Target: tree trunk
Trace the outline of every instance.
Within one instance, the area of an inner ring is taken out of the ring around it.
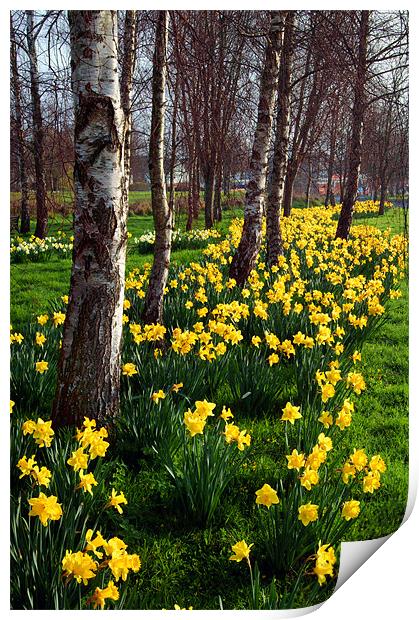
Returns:
[[[188,190],[187,201],[187,215],[186,230],[188,231],[192,230],[194,213],[193,202],[194,183],[193,174],[193,166],[190,165],[189,170]]]
[[[144,306],[142,319],[147,323],[161,323],[163,311],[163,297],[169,270],[171,249],[173,213],[170,209],[167,201],[164,168],[164,121],[166,101],[165,99],[168,27],[168,11],[159,11],[156,30],[155,48],[153,61],[151,130],[149,154],[149,164],[152,204],[155,232],[154,259]]]
[[[386,183],[385,176],[381,176],[380,191],[380,196],[379,215],[384,215],[385,209],[386,186]]]
[[[283,254],[283,249],[280,225],[280,214],[284,191],[284,186],[288,155],[289,141],[290,116],[291,73],[292,53],[293,49],[294,11],[288,11],[286,16],[282,51],[279,71],[278,88],[277,118],[271,180],[268,194],[266,214],[267,260],[269,267],[277,264],[279,256]]]
[[[199,215],[200,205],[200,173],[199,158],[196,156],[194,172],[193,196],[193,201],[194,219],[198,219]]]
[[[75,108],[75,162],[74,171],[75,205],[73,261],[68,309],[65,321],[58,370],[58,381],[52,416],[54,426],[81,424],[85,415],[102,423],[109,423],[119,412],[120,367],[125,270],[127,202],[125,196],[124,162],[125,120],[120,100],[119,80],[115,79],[118,69],[117,46],[117,11],[69,11],[72,77]]]
[[[204,195],[205,217],[205,228],[212,228],[214,221],[214,202],[215,180],[215,171],[213,166],[208,162],[204,171]]]
[[[222,220],[222,208],[221,199],[222,177],[222,170],[220,165],[217,166],[217,171],[215,183],[214,204],[214,219],[219,222],[223,221]]]
[[[37,219],[35,231],[35,236],[42,239],[46,236],[48,217],[48,213],[46,201],[45,173],[44,156],[44,135],[39,88],[39,77],[37,61],[37,56],[35,44],[33,10],[26,11],[27,17],[27,41],[30,66],[31,97],[32,105],[33,137],[34,161],[35,166],[36,188],[36,207]]]
[[[21,194],[20,223],[20,233],[24,234],[30,232],[29,192],[25,161],[25,147],[22,118],[21,97],[21,90],[17,64],[17,56],[15,36],[12,15],[10,13],[11,43],[11,78],[14,101],[15,123],[14,122],[18,161],[19,167],[19,181]]]
[[[247,186],[244,209],[244,225],[239,245],[230,265],[230,277],[234,278],[239,286],[243,286],[255,264],[261,243],[262,235],[262,222],[263,202],[266,180],[269,144],[270,140],[276,91],[278,79],[279,53],[281,48],[283,35],[283,11],[272,11],[268,39],[266,47],[264,65],[261,78],[257,122],[254,138],[250,167],[250,178]]]
[[[312,165],[310,160],[308,163],[307,184],[306,189],[305,204],[306,208],[309,208],[310,204],[311,185],[312,179]]]
[[[367,55],[369,16],[370,11],[361,11],[361,18],[359,36],[359,42],[357,66],[357,74],[354,89],[354,101],[352,113],[352,130],[348,164],[349,164],[344,198],[336,232],[336,238],[347,239],[349,235],[357,193],[360,167],[361,163],[362,149],[363,125],[366,101],[365,89],[367,69]]]
[[[293,201],[293,197],[294,183],[298,170],[294,162],[291,159],[288,163],[286,176],[285,177],[285,182],[283,200],[283,216],[288,217],[291,215],[291,210]]]
[[[337,132],[337,107],[335,106],[332,113],[332,122],[330,142],[330,147],[328,167],[327,190],[326,188],[325,206],[327,206],[331,203],[332,197],[332,190],[333,176],[335,157],[336,140]]]
[[[188,185],[187,208],[187,214],[186,230],[188,231],[192,230],[193,225],[194,213],[195,184],[195,167],[193,158],[193,154],[189,153],[188,164],[189,167],[188,172]]]
[[[125,133],[124,156],[124,178],[125,182],[124,186],[125,198],[127,202],[127,210],[129,207],[129,191],[131,172],[131,152],[132,130],[132,87],[135,64],[136,37],[137,23],[137,12],[132,10],[127,10],[125,16],[122,65],[121,76],[121,103],[125,118]]]
[[[178,94],[179,76],[177,72],[176,77],[173,98],[173,111],[171,131],[171,148],[169,182],[170,185],[169,190],[169,209],[174,215],[175,197],[175,184],[174,180],[176,161],[177,139],[177,126],[178,104]]]

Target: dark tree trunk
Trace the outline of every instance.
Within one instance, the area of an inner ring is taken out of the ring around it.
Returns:
[[[214,223],[214,203],[215,181],[215,173],[214,166],[210,165],[207,165],[204,171],[204,195],[205,217],[205,228],[212,228]]]
[[[221,202],[222,180],[223,175],[222,174],[222,170],[220,166],[218,166],[217,171],[215,183],[214,206],[214,217],[215,221],[222,222],[222,206]]]
[[[193,200],[194,187],[193,170],[193,166],[190,166],[189,173],[188,187],[187,202],[187,215],[186,230],[188,231],[192,230],[193,224],[194,213]]]
[[[283,254],[283,249],[280,225],[280,212],[283,201],[285,177],[287,165],[289,142],[290,115],[291,71],[293,45],[294,11],[288,11],[286,16],[283,43],[279,70],[276,132],[272,168],[272,172],[268,194],[266,213],[267,261],[269,267],[277,264],[279,256]]]
[[[386,190],[387,190],[385,177],[384,176],[381,178],[380,191],[380,200],[379,211],[379,215],[384,215],[385,210]]]
[[[335,154],[337,131],[337,108],[335,107],[332,113],[332,122],[330,142],[330,147],[328,167],[327,190],[326,188],[325,206],[328,206],[332,199],[332,191],[333,175],[335,158]]]
[[[341,211],[337,227],[336,238],[348,239],[352,222],[354,207],[357,195],[359,175],[362,151],[363,125],[366,101],[365,86],[366,82],[367,66],[367,47],[368,43],[369,11],[361,11],[361,18],[359,36],[359,42],[357,66],[357,73],[354,88],[354,102],[352,112],[352,131],[348,162],[348,172],[344,197]]]
[[[145,323],[161,323],[163,318],[163,298],[169,270],[173,222],[173,213],[170,209],[167,201],[164,168],[164,139],[165,97],[167,62],[168,11],[159,11],[156,32],[155,48],[153,62],[151,132],[149,154],[149,165],[151,184],[152,205],[155,230],[154,259],[150,275],[149,285],[145,299],[144,308],[142,317]]]
[[[44,134],[39,87],[39,77],[37,59],[37,54],[35,44],[33,11],[27,11],[27,41],[30,64],[31,97],[32,105],[33,141],[36,186],[36,208],[37,218],[35,232],[36,237],[43,239],[46,235],[48,220],[48,213],[46,199],[44,152]]]
[[[178,90],[179,78],[178,73],[176,75],[173,98],[173,110],[171,130],[171,152],[170,161],[169,184],[169,209],[174,215],[175,209],[175,186],[174,179],[176,163],[177,139],[177,126],[178,104]]]
[[[16,142],[19,171],[19,182],[21,195],[20,204],[20,233],[24,234],[30,231],[29,191],[26,171],[25,158],[25,145],[23,129],[21,102],[21,89],[17,63],[17,54],[15,36],[12,15],[10,13],[11,43],[11,60],[12,86],[14,101],[15,122],[13,122]]]
[[[125,119],[120,100],[119,82],[115,77],[118,69],[117,46],[117,11],[69,11],[71,51],[72,83],[75,105],[75,158],[74,177],[75,199],[74,247],[69,300],[58,367],[58,381],[52,416],[54,426],[81,424],[85,415],[104,424],[111,422],[119,412],[120,365],[125,269],[127,203],[124,188],[124,165]]]
[[[311,185],[312,179],[312,165],[310,160],[308,163],[307,183],[306,188],[305,204],[306,208],[309,208],[310,204]]]
[[[199,215],[200,205],[200,171],[199,160],[197,156],[195,163],[194,170],[193,196],[193,213],[194,219],[198,219]]]
[[[268,158],[268,152],[272,125],[275,95],[278,79],[279,55],[283,39],[284,13],[279,11],[272,11],[269,34],[265,54],[265,60],[261,79],[257,121],[250,165],[250,179],[247,186],[244,210],[244,225],[239,245],[230,265],[230,277],[234,278],[239,286],[243,286],[255,264],[262,240],[262,217]]]
[[[284,192],[283,201],[283,216],[288,217],[291,215],[291,211],[293,199],[294,182],[298,171],[295,167],[295,165],[291,160],[288,164],[287,171],[285,178]]]

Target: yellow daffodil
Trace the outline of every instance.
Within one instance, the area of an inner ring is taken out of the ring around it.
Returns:
[[[231,547],[233,554],[228,560],[239,562],[244,559],[248,560],[249,558],[251,548],[253,545],[253,543],[249,545],[243,540],[238,542]]]
[[[271,505],[279,503],[279,499],[277,493],[270,485],[265,483],[262,488],[256,491],[256,504],[263,505],[270,509]]]
[[[300,412],[300,407],[298,406],[294,406],[289,402],[287,402],[285,408],[282,409],[283,415],[281,416],[281,420],[284,421],[289,421],[293,426],[295,422],[298,419],[302,418],[302,416]]]

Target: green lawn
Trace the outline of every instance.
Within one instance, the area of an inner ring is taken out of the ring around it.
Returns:
[[[56,258],[45,262],[36,262],[20,263],[11,265],[10,279],[11,283],[11,322],[15,330],[23,329],[26,323],[48,308],[48,304],[68,292],[71,267],[71,259]],[[132,239],[154,228],[152,216],[137,216],[133,215],[128,218],[128,231],[133,235],[128,244],[127,262],[127,272],[133,269],[153,260],[153,254],[139,254]],[[181,250],[172,252],[172,264],[184,263],[199,259],[200,249],[194,250]],[[68,218],[57,217],[50,225],[49,234],[53,236],[60,230],[68,235],[72,235],[72,225]],[[223,221],[215,226],[221,233],[226,233],[231,220],[243,214],[239,209],[232,209],[224,212]],[[175,226],[185,230],[185,216],[181,214]],[[204,220],[202,212],[194,228],[204,228]]]

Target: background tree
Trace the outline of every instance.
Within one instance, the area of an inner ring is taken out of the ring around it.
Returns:
[[[25,160],[25,152],[26,148],[24,135],[23,122],[23,118],[21,102],[21,88],[17,57],[17,48],[12,14],[10,14],[11,50],[11,81],[14,104],[14,117],[11,122],[14,140],[16,141],[16,152],[18,160],[19,171],[20,199],[20,232],[23,234],[30,232],[29,192],[26,163]]]
[[[121,73],[121,104],[124,112],[125,120],[124,170],[125,188],[125,196],[128,205],[129,198],[128,196],[129,192],[131,172],[131,151],[132,117],[132,98],[133,76],[135,67],[136,51],[137,17],[137,11],[127,10],[125,14],[123,45],[123,53]]]
[[[362,11],[360,20],[359,31],[359,41],[357,58],[356,79],[354,84],[351,137],[350,148],[348,156],[348,178],[345,193],[343,198],[342,207],[337,226],[336,237],[346,239],[348,237],[353,215],[353,211],[358,189],[358,183],[362,152],[362,137],[366,98],[365,88],[367,72],[367,56],[368,32],[370,13],[369,11]]]
[[[48,213],[46,199],[45,174],[44,153],[44,132],[39,89],[39,78],[36,46],[35,42],[36,34],[33,11],[27,10],[27,46],[30,64],[30,76],[33,126],[33,150],[36,180],[36,208],[37,218],[36,222],[35,235],[41,239],[45,237],[47,228],[48,218]]]

